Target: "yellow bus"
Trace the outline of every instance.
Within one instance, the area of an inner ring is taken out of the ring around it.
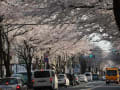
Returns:
[[[119,69],[117,68],[106,68],[106,84],[113,83],[117,83],[118,84],[120,80]]]

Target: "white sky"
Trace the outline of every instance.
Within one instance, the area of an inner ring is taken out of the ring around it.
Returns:
[[[102,40],[102,35],[98,33],[95,33],[91,34],[88,38],[88,39],[93,45],[98,47],[102,49],[100,50],[103,50],[103,52],[110,52],[111,48],[112,50],[112,45],[110,41],[104,40]]]

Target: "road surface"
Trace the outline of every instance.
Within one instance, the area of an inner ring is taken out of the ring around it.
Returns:
[[[106,85],[105,81],[91,81],[93,82],[84,83],[80,83],[80,85],[74,86],[69,86],[68,88],[64,87],[59,87],[59,90],[120,90],[120,84],[113,84],[115,83],[107,85]],[[37,89],[40,90],[50,90],[48,89],[44,89],[46,88],[42,89]]]
[[[77,86],[71,86],[67,88],[61,87],[60,86],[59,90],[120,90],[120,84],[111,84],[107,85],[106,86],[105,81],[92,81],[94,82],[83,83]]]

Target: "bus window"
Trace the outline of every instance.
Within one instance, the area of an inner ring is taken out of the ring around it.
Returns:
[[[117,75],[117,71],[115,70],[107,70],[107,73],[105,73],[109,76],[116,76]]]

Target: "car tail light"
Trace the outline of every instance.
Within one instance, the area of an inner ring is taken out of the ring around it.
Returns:
[[[16,87],[16,90],[21,90],[20,86],[18,84]]]
[[[41,69],[41,71],[44,71],[44,69]]]
[[[5,84],[8,85],[10,83],[6,82]]]
[[[52,80],[54,79],[50,78],[49,80],[52,84]]]
[[[36,80],[32,80],[32,83],[36,82],[34,81]]]
[[[78,80],[78,78],[75,79]]]

